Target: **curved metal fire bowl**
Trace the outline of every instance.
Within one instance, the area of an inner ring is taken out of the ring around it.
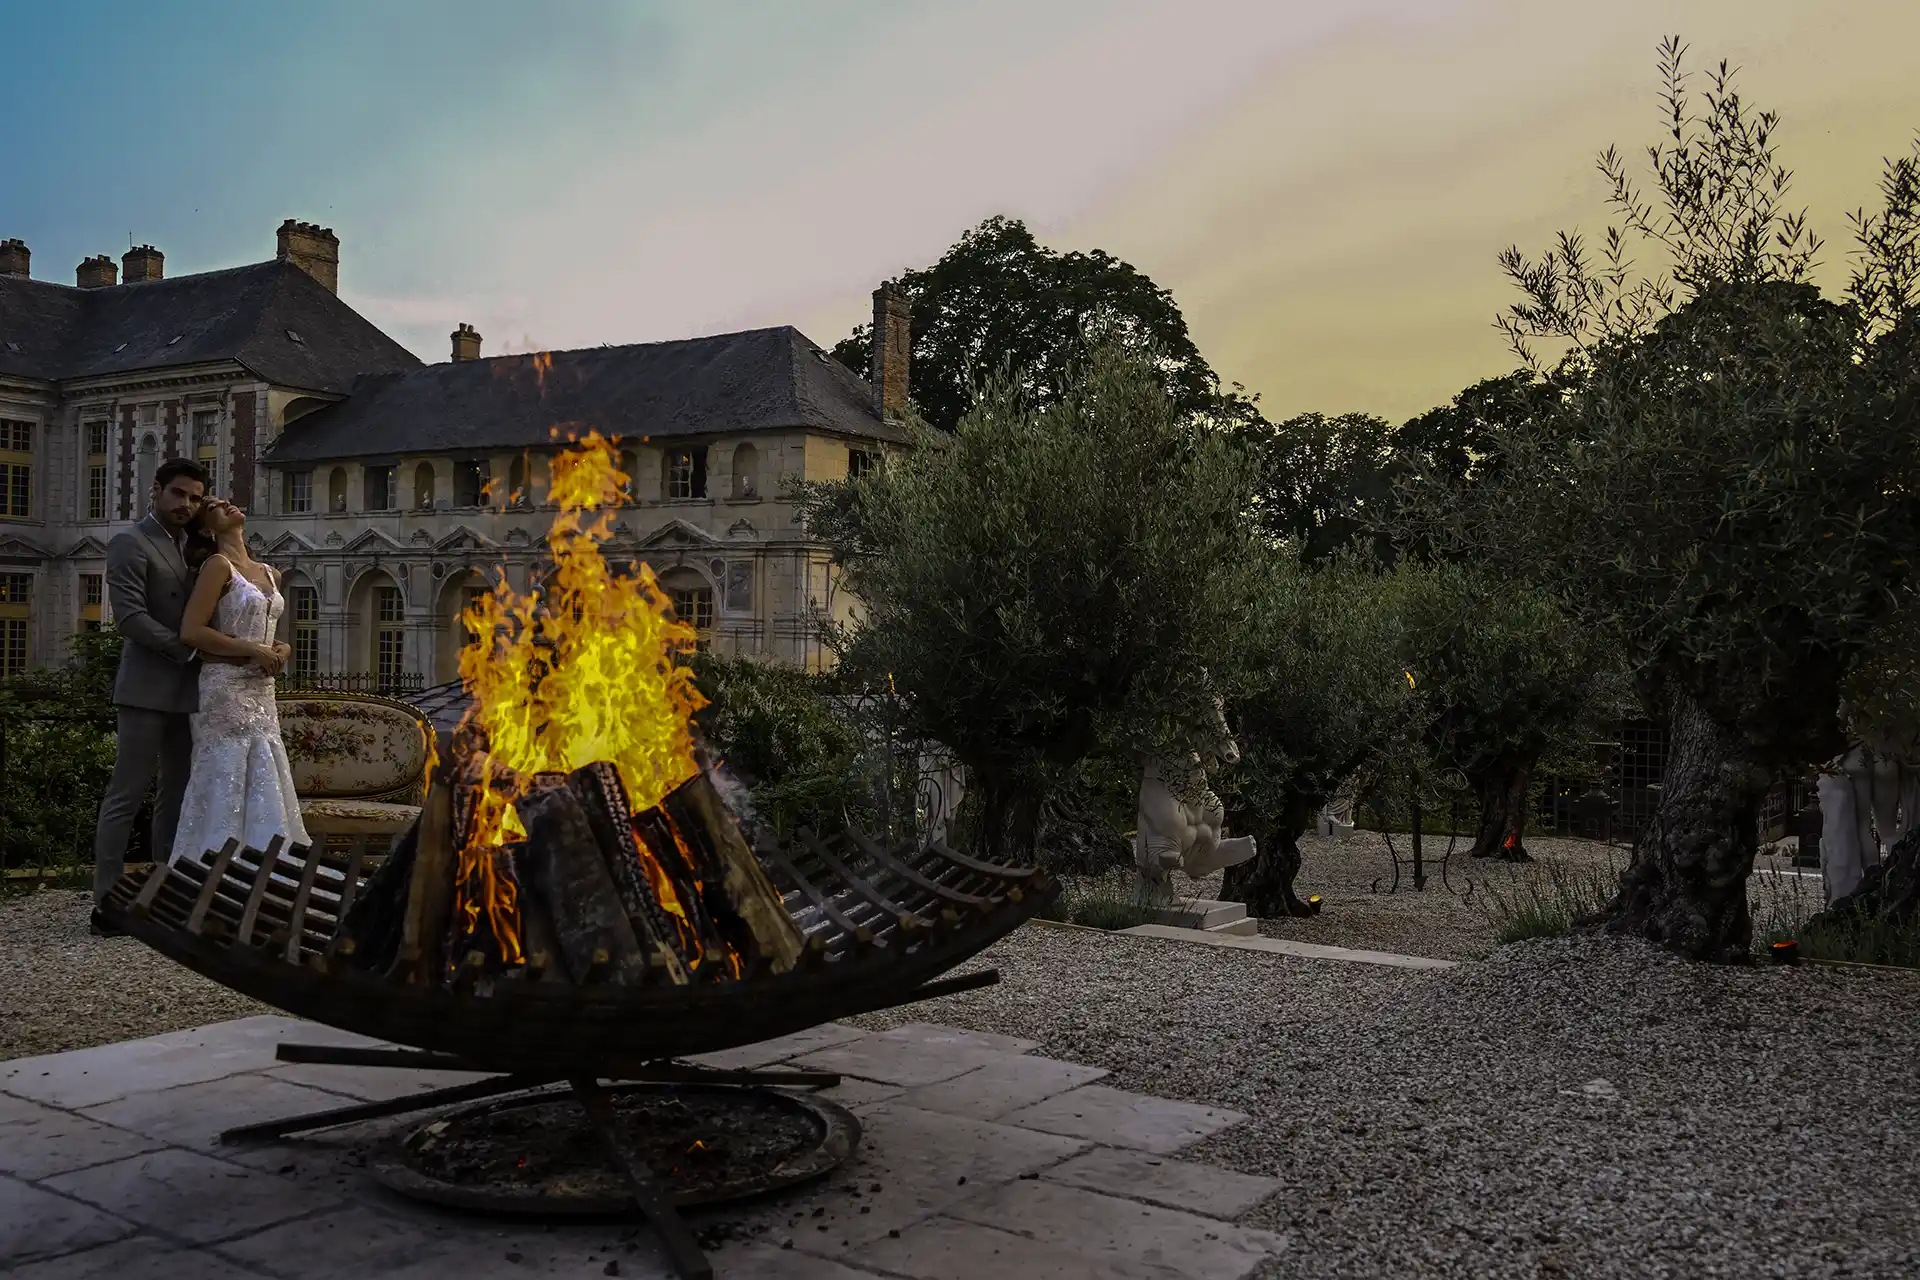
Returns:
[[[968,981],[964,978],[928,985],[1024,923],[1057,895],[1059,886],[1040,870],[982,860],[937,843],[922,850],[904,842],[887,848],[855,831],[822,838],[807,836],[791,848],[756,851],[807,943],[798,967],[730,982],[630,986],[547,984],[483,978],[469,988],[415,984],[353,969],[330,955],[334,933],[377,861],[364,849],[257,853],[228,847],[203,867],[185,862],[123,877],[97,912],[100,918],[213,981],[294,1015],[382,1041],[455,1056],[472,1069],[544,1080],[646,1078],[646,1065],[757,1043],[834,1020],[924,999]]]
[[[633,1192],[622,1171],[606,1155],[601,1134],[568,1091],[547,1091],[460,1108],[382,1145],[369,1158],[368,1171],[381,1185],[406,1196],[465,1211],[544,1217],[630,1217],[634,1208]],[[652,1171],[663,1198],[677,1208],[730,1202],[779,1191],[825,1176],[851,1155],[862,1136],[858,1118],[836,1103],[760,1088],[647,1084],[606,1089],[605,1096],[621,1119],[630,1148],[648,1143],[647,1118],[635,1120],[633,1110],[652,1112],[657,1121],[681,1103],[689,1113],[679,1133],[655,1132],[654,1137],[672,1148],[671,1167]],[[700,1122],[700,1114],[721,1117],[723,1123]],[[450,1176],[449,1165],[460,1165],[465,1176]],[[703,1135],[696,1151],[689,1140]]]

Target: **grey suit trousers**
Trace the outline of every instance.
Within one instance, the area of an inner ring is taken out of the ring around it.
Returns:
[[[190,714],[122,705],[118,707],[118,728],[114,769],[98,814],[94,855],[94,898],[98,905],[124,873],[128,838],[148,785],[159,774],[152,826],[152,848],[155,861],[163,862],[170,856],[189,773],[192,751]]]

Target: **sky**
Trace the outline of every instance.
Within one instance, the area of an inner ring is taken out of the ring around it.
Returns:
[[[0,0],[11,56],[0,86],[0,235],[29,243],[36,277],[70,282],[81,258],[151,242],[174,275],[270,258],[282,218],[319,222],[341,237],[341,297],[427,360],[445,360],[456,323],[480,329],[486,354],[668,339],[787,323],[829,347],[868,315],[877,283],[933,261],[968,228],[993,213],[1022,218],[1055,249],[1106,249],[1170,288],[1215,371],[1258,392],[1268,415],[1361,410],[1400,420],[1515,364],[1492,320],[1515,296],[1495,260],[1508,243],[1538,252],[1561,227],[1599,235],[1609,214],[1593,157],[1611,143],[1638,159],[1659,136],[1657,42],[1680,33],[1698,70],[1730,58],[1746,99],[1781,113],[1780,149],[1826,248],[1822,283],[1845,283],[1849,212],[1874,200],[1883,156],[1906,153],[1920,125],[1920,7],[1911,0],[1608,0],[912,0],[308,0],[296,5],[237,0]]]

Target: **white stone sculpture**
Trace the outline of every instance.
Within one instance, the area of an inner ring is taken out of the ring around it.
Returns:
[[[1816,785],[1821,815],[1821,865],[1829,905],[1861,890],[1867,869],[1879,863],[1882,850],[1892,847],[1906,831],[1920,823],[1920,731],[1902,742],[1878,736],[1872,741],[1858,743],[1823,769]]]
[[[1355,829],[1353,813],[1356,798],[1350,793],[1345,793],[1334,796],[1321,811],[1316,822],[1316,834],[1341,839],[1350,836]]]
[[[1170,897],[1169,873],[1176,867],[1195,880],[1254,858],[1258,849],[1252,836],[1223,839],[1224,806],[1207,783],[1210,771],[1239,762],[1239,753],[1226,724],[1223,702],[1213,699],[1203,719],[1190,727],[1186,755],[1146,759],[1140,788],[1135,841],[1136,862],[1146,886],[1156,898]]]

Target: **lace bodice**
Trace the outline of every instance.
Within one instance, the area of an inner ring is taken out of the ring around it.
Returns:
[[[256,643],[267,643],[275,633],[284,605],[284,598],[277,588],[270,593],[264,592],[232,567],[230,587],[217,604],[212,621],[216,630],[226,635]]]

